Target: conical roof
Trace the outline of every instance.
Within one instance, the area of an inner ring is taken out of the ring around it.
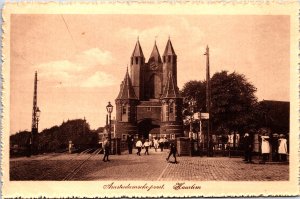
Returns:
[[[170,39],[169,37],[164,53],[163,56],[172,55],[176,55]]]
[[[139,40],[137,40],[137,42],[135,46],[134,50],[132,54],[132,57],[144,57],[143,52],[141,46],[139,42]]]
[[[181,97],[179,93],[179,90],[176,84],[175,83],[174,77],[173,76],[171,72],[168,74],[168,78],[167,83],[164,89],[164,91],[162,97],[163,98],[177,98]]]
[[[118,99],[133,99],[137,100],[138,99],[135,94],[130,77],[128,73],[128,67],[123,81],[122,82],[119,94],[117,98]]]
[[[161,57],[157,47],[156,42],[155,43],[153,49],[150,56],[149,61],[150,62],[162,63]]]

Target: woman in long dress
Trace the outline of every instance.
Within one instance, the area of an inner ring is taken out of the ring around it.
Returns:
[[[286,155],[287,157],[287,141],[284,135],[282,134],[280,134],[280,137],[278,141],[278,143],[279,141],[278,146],[279,160],[281,161],[285,161],[287,160]]]
[[[261,136],[261,149],[262,159],[263,157],[262,161],[265,162],[267,159],[269,155],[270,151],[270,144],[269,142],[270,138],[268,134],[269,133],[265,133],[265,134]]]
[[[158,140],[155,138],[154,138],[153,142],[155,150],[155,152],[156,152],[159,146]]]

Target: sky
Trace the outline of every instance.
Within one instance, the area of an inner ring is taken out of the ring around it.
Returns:
[[[147,62],[154,44],[155,38],[160,53],[162,56],[169,36],[177,55],[178,85],[180,90],[186,81],[193,80],[205,80],[205,60],[204,52],[207,44],[210,49],[210,59],[211,75],[222,70],[244,74],[248,81],[252,83],[257,89],[256,95],[259,100],[272,100],[289,101],[290,67],[290,25],[289,16],[271,15],[250,15],[246,16],[220,15],[80,15],[31,15],[20,14],[11,16],[11,44],[10,59],[11,63],[10,80],[10,98],[11,102],[10,113],[10,134],[23,130],[31,130],[31,125],[34,79],[34,72],[38,71],[38,105],[41,111],[39,130],[52,127],[70,119],[85,118],[93,130],[105,124],[106,112],[106,106],[109,100],[115,106],[114,101],[118,94],[121,81],[123,80],[130,57],[138,37]]]

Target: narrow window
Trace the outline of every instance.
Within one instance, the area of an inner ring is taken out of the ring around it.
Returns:
[[[126,114],[126,110],[127,112],[126,107],[127,106],[123,106],[122,109],[122,114]]]
[[[171,62],[171,55],[168,55],[168,62]]]
[[[138,64],[138,57],[135,57],[135,64]]]
[[[151,107],[147,107],[147,111],[151,111]]]
[[[173,106],[171,104],[169,111],[169,113],[173,113]]]

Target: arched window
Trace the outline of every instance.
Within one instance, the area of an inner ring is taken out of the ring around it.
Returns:
[[[169,109],[169,113],[173,113],[174,111],[173,105],[170,105]]]
[[[155,74],[151,76],[149,80],[149,89],[148,87],[149,93],[149,98],[152,99],[159,99],[162,92],[161,90],[162,84],[160,77],[157,75]]]
[[[175,113],[174,115],[175,112],[174,107],[175,109],[175,104],[173,100],[170,100],[169,107],[169,121],[175,121]]]

